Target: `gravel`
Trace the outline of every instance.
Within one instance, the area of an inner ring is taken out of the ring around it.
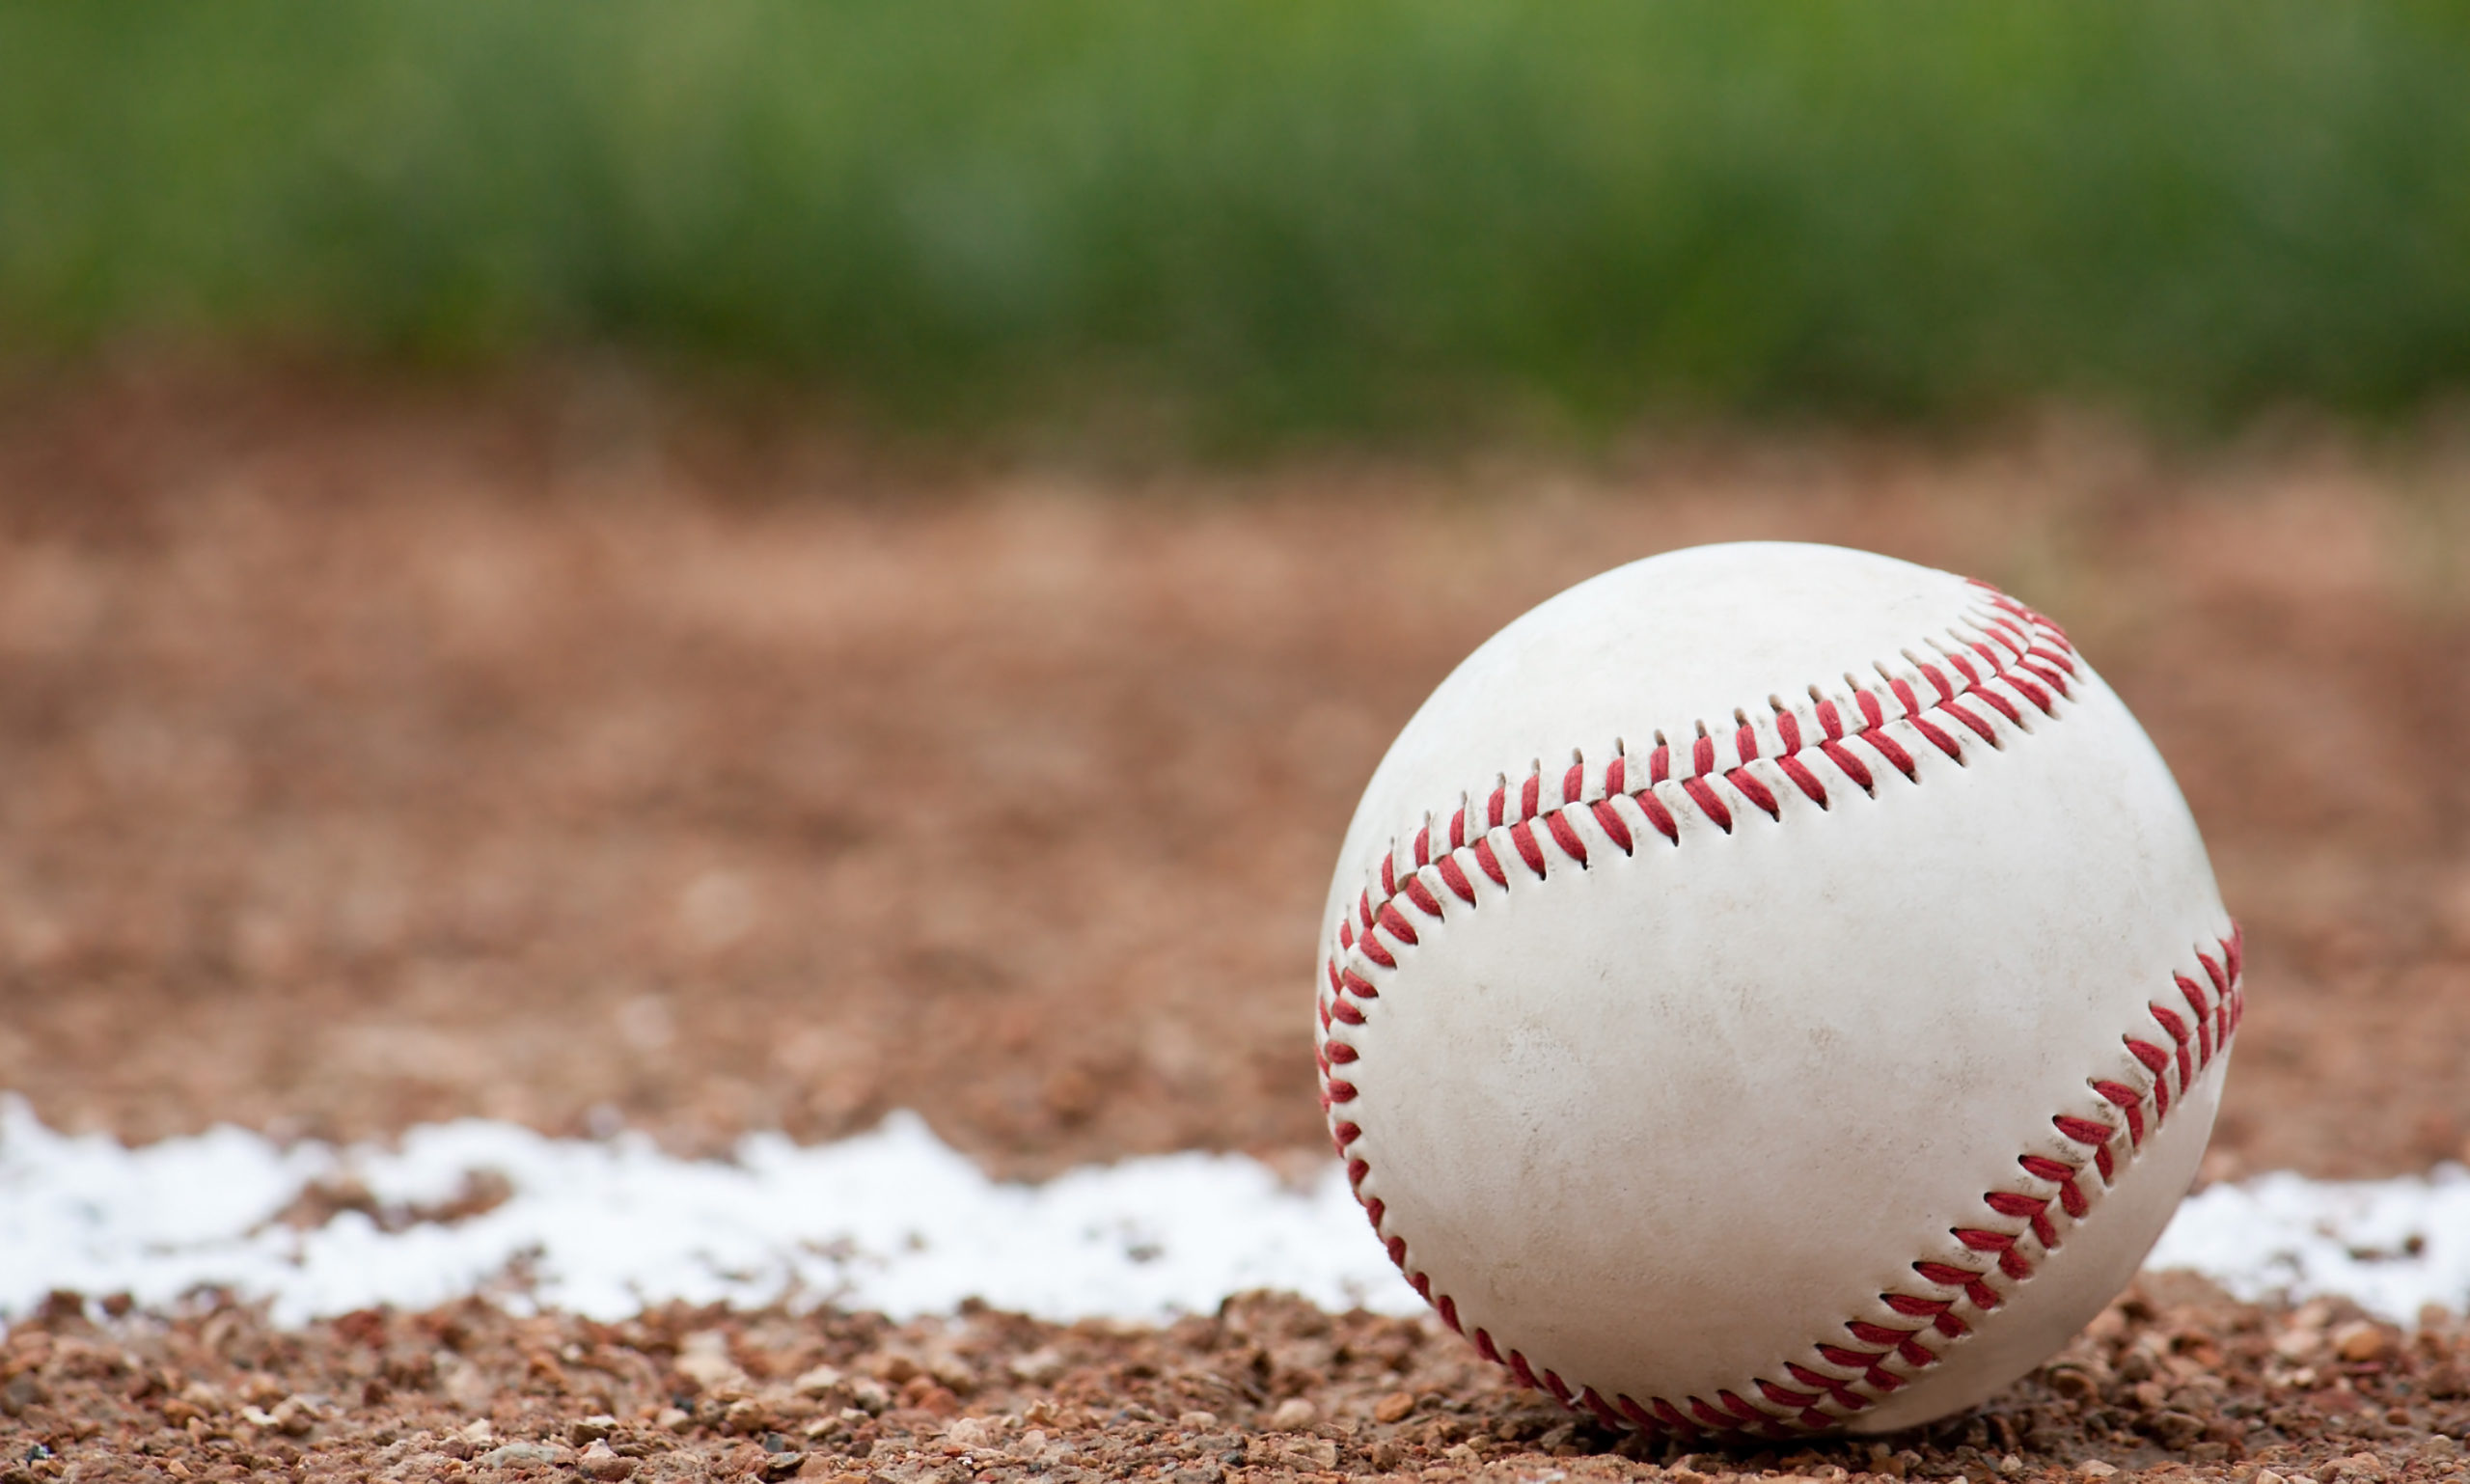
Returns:
[[[1148,1477],[1187,1484],[1243,1484],[1328,1476],[1518,1481],[1801,1479],[2039,1481],[2112,1477],[2368,1484],[2458,1478],[2470,1423],[2470,1331],[2439,1309],[2406,1333],[2332,1300],[2288,1309],[2242,1304],[2197,1279],[2149,1276],[2043,1369],[1975,1412],[1887,1439],[1645,1441],[1563,1413],[1427,1320],[1326,1311],[1290,1296],[1243,1295],[1213,1315],[1158,1327],[1093,1321],[1061,1327],[986,1308],[898,1325],[875,1315],[669,1306],[616,1325],[559,1315],[515,1317],[478,1300],[418,1313],[368,1310],[299,1329],[270,1328],[259,1311],[216,1302],[170,1318],[60,1296],[0,1342],[0,1482],[280,1478],[389,1481],[825,1479],[910,1484]]]

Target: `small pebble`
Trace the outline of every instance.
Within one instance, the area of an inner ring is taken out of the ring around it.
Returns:
[[[1281,1402],[1269,1417],[1269,1427],[1276,1431],[1297,1431],[1310,1426],[1318,1417],[1318,1408],[1307,1398],[1294,1397]]]
[[[2364,1320],[2341,1326],[2332,1333],[2332,1340],[2336,1354],[2345,1361],[2355,1362],[2371,1361],[2381,1358],[2390,1346],[2389,1335],[2379,1327]]]
[[[2282,1333],[2273,1339],[2271,1347],[2274,1354],[2282,1360],[2294,1362],[2303,1361],[2319,1353],[2325,1338],[2319,1331],[2295,1327]]]
[[[568,1427],[569,1442],[578,1447],[612,1437],[617,1428],[617,1418],[604,1414],[589,1415],[574,1421]]]
[[[1376,1421],[1384,1424],[1396,1423],[1412,1414],[1415,1406],[1415,1395],[1410,1391],[1398,1390],[1382,1397],[1374,1406],[1373,1416]]]

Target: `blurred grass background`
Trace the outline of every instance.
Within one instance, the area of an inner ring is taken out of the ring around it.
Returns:
[[[2437,4],[2090,3],[1836,5],[1466,0],[952,3],[925,7],[623,0],[240,0],[212,6],[10,4],[0,10],[0,335],[9,360],[51,365],[131,344],[194,342],[459,366],[589,346],[812,380],[938,426],[1143,401],[1233,435],[1432,426],[1470,417],[1605,426],[1653,412],[1957,419],[2051,398],[2205,423],[2291,402],[2375,415],[2425,406],[2470,376],[2470,9]]]

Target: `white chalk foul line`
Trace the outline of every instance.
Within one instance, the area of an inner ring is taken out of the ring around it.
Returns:
[[[778,1136],[748,1137],[728,1162],[672,1159],[637,1134],[605,1140],[556,1140],[508,1124],[470,1120],[415,1128],[391,1145],[278,1144],[235,1128],[127,1149],[102,1136],[63,1136],[44,1127],[20,1099],[0,1097],[0,1318],[26,1312],[56,1288],[168,1305],[209,1286],[269,1304],[284,1324],[381,1304],[417,1308],[485,1291],[508,1303],[617,1319],[656,1302],[835,1303],[899,1315],[949,1311],[967,1297],[1049,1318],[1157,1319],[1212,1309],[1228,1294],[1255,1288],[1290,1289],[1325,1305],[1414,1313],[1422,1305],[1387,1263],[1334,1167],[1304,1191],[1283,1186],[1266,1166],[1240,1156],[1184,1153],[1081,1169],[1037,1186],[993,1182],[909,1113],[851,1140],[805,1148]],[[2154,1266],[2194,1267],[2242,1295],[2346,1293],[2377,1313],[2407,1321],[2424,1303],[2470,1305],[2470,1174],[2450,1167],[2425,1178],[2332,1185],[2281,1174],[2208,1191],[2187,1202],[2154,1255]],[[356,1209],[302,1229],[275,1220],[314,1183],[356,1182],[382,1208],[439,1207],[481,1170],[504,1178],[506,1199],[464,1221],[417,1221],[391,1230]]]

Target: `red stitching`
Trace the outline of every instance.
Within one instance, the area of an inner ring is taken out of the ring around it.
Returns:
[[[1632,854],[1633,849],[1632,837],[1626,823],[1620,817],[1609,798],[1593,802],[1591,811],[1606,834],[1625,855]]]
[[[1913,1296],[1882,1291],[1878,1297],[1890,1308],[1908,1317],[1927,1319],[1935,1330],[1951,1338],[1959,1337],[1969,1332],[1969,1325],[1953,1313],[1954,1302],[1946,1300],[1926,1300]]]
[[[2079,1168],[2043,1156],[2023,1155],[2018,1157],[2018,1165],[2036,1177],[2058,1185],[2062,1208],[2071,1218],[2081,1220],[2089,1211],[2089,1204],[2075,1179]]]
[[[2012,702],[1995,691],[1984,686],[1976,690],[1974,694],[1998,711],[2012,724],[2020,728],[2023,724],[2022,714]],[[1966,666],[1965,672],[1969,677],[1970,670]]]
[[[1986,1313],[1998,1307],[2004,1297],[1984,1279],[1984,1276],[1957,1266],[1925,1261],[1917,1261],[1911,1265],[1913,1270],[1926,1280],[1937,1286],[1961,1289],[1976,1309]]]
[[[1546,816],[1547,825],[1553,838],[1565,854],[1575,860],[1582,866],[1587,865],[1586,850],[1563,811],[1554,811]]]
[[[1853,1375],[1837,1377],[1792,1359],[1780,1362],[1791,1384],[1753,1376],[1743,1387],[1783,1411],[1770,1413],[1731,1388],[1704,1397],[1605,1397],[1500,1347],[1482,1326],[1468,1334],[1478,1353],[1568,1407],[1648,1433],[1756,1432],[1773,1436],[1829,1428],[1911,1381],[1888,1362],[1922,1371],[1942,1359],[1920,1335],[1961,1339],[2006,1299],[1997,1281],[2022,1282],[2063,1239],[2057,1217],[2081,1222],[2092,1211],[2082,1165],[2027,1153],[2017,1164],[2043,1190],[1985,1192],[1984,1209],[2022,1227],[1957,1226],[1950,1235],[1989,1270],[1920,1259],[1909,1266],[1932,1293],[1881,1292],[1880,1304],[1922,1327],[1910,1330],[1849,1319],[1844,1331],[1869,1349],[1814,1341],[1811,1358]],[[1925,704],[1909,680],[1884,675],[1904,715],[1890,719],[1877,693],[1852,682],[1850,692],[1864,725],[1848,730],[1839,703],[1811,692],[1821,738],[1806,738],[1798,716],[1775,701],[1773,723],[1782,749],[1767,758],[1815,806],[1827,808],[1829,795],[1803,755],[1816,751],[1866,793],[1876,793],[1875,776],[1847,744],[1863,741],[1909,780],[1919,781],[1912,755],[1883,728],[1899,721],[1961,764],[1953,725],[2000,747],[1993,724],[1964,703],[1976,700],[2019,730],[2026,725],[2017,696],[2051,718],[2078,673],[2072,647],[2058,627],[1993,589],[1974,584],[1990,611],[1972,617],[1984,638],[1941,656],[1961,686],[1935,664],[1911,661],[1935,696]],[[1670,746],[1659,734],[1643,783],[1633,788],[1625,756],[1615,755],[1602,771],[1603,794],[1589,799],[1583,760],[1562,774],[1560,808],[1542,810],[1540,766],[1522,782],[1515,819],[1503,778],[1485,801],[1489,829],[1468,840],[1465,805],[1450,817],[1449,851],[1433,858],[1428,825],[1413,838],[1412,858],[1469,907],[1480,901],[1461,853],[1501,890],[1511,886],[1489,831],[1500,830],[1536,879],[1549,875],[1533,822],[1540,818],[1561,853],[1583,867],[1589,859],[1573,811],[1582,807],[1616,848],[1632,854],[1636,840],[1616,801],[1626,798],[1668,843],[1681,843],[1677,822],[1657,787],[1672,783]],[[2121,1134],[2130,1158],[2145,1142],[2147,1097],[2155,1128],[2237,1031],[2243,1012],[2243,942],[2235,924],[2217,951],[2196,954],[2213,993],[2186,973],[2172,976],[2190,1015],[2154,1002],[2147,1009],[2170,1045],[2129,1033],[2124,1045],[2152,1080],[2146,1090],[2098,1078],[2087,1084],[2124,1125],[2064,1113],[2050,1119],[2058,1135],[2088,1153],[2104,1188],[2115,1181]],[[1397,879],[1393,852],[1378,867],[1385,899],[1376,906],[1367,890],[1339,921],[1321,1018],[1322,1098],[1352,1184],[1370,1174],[1366,1159],[1347,1153],[1363,1130],[1333,1111],[1358,1099],[1357,1086],[1333,1072],[1360,1055],[1333,1032],[1365,1022],[1361,1003],[1379,998],[1376,984],[1340,961],[1352,951],[1384,970],[1398,967],[1382,935],[1410,948],[1419,940],[1395,899],[1441,920],[1441,899],[1416,873]],[[1702,725],[1691,741],[1691,771],[1676,786],[1711,822],[1730,834],[1735,819],[1710,776],[1718,777],[1762,812],[1780,821],[1781,800],[1746,764],[1763,756],[1755,728],[1739,712],[1731,745],[1740,765],[1718,771],[1715,739]],[[1408,1269],[1405,1237],[1384,1236],[1390,1258],[1453,1331],[1465,1333],[1453,1296],[1435,1293],[1428,1273]],[[1377,1197],[1362,1198],[1377,1232],[1387,1211]]]
[[[1771,791],[1743,766],[1725,773],[1725,780],[1771,818],[1780,819],[1780,809]]]
[[[1859,740],[1868,743],[1910,781],[1918,782],[1916,767],[1910,756],[1897,741],[1878,730],[1870,729],[1857,734]]]
[[[1582,1386],[1579,1391],[1579,1400],[1608,1427],[1617,1428],[1623,1425],[1624,1417],[1596,1391],[1592,1386]]]
[[[1962,762],[1961,748],[1953,736],[1924,717],[1916,714],[1908,718],[1910,724],[1928,740],[1954,760]]]
[[[1891,1350],[1909,1364],[1924,1366],[1935,1362],[1937,1356],[1912,1338],[1914,1332],[1899,1330],[1865,1321],[1847,1321],[1845,1328],[1864,1343],[1881,1346],[1883,1351]]]
[[[1990,724],[1973,713],[1953,699],[1942,701],[1938,707],[1967,727],[1984,740],[1993,746],[1998,746],[1994,730]]]
[[[1710,820],[1725,833],[1729,834],[1733,826],[1730,811],[1701,776],[1693,776],[1682,781],[1682,785],[1688,795]]]
[[[2199,1049],[2199,1066],[2209,1066],[2213,1055],[2213,1013],[2200,987],[2183,974],[2174,976],[2174,979],[2187,1004],[2194,1013]]]
[[[1631,796],[1646,814],[1652,826],[1671,843],[1677,845],[1679,841],[1677,822],[1656,794],[1651,791],[1642,791]]]
[[[1538,879],[1543,879],[1547,874],[1545,862],[1539,845],[1535,838],[1530,822],[1523,820],[1509,828],[1508,834],[1520,857]]]
[[[1822,744],[1822,753],[1866,793],[1875,793],[1874,782],[1866,766],[1841,742],[1830,739]]]
[[[2115,1133],[2109,1126],[2086,1119],[2058,1115],[2052,1119],[2053,1124],[2070,1139],[2098,1147],[2106,1145]]]
[[[2144,1138],[2144,1122],[2141,1110],[2141,1096],[2135,1090],[2116,1082],[2096,1081],[2091,1085],[2097,1092],[2122,1110],[2127,1119],[2131,1146],[2139,1150]]]
[[[1827,807],[1828,801],[1825,788],[1812,772],[1798,758],[1788,756],[1777,759],[1778,766],[1797,786],[1814,803],[1823,809]]]
[[[2046,1215],[2049,1197],[2036,1197],[2009,1192],[1991,1192],[1985,1195],[1984,1201],[2000,1214],[2028,1221],[2032,1232],[2045,1250],[2054,1250],[2060,1245],[2055,1227]]]

